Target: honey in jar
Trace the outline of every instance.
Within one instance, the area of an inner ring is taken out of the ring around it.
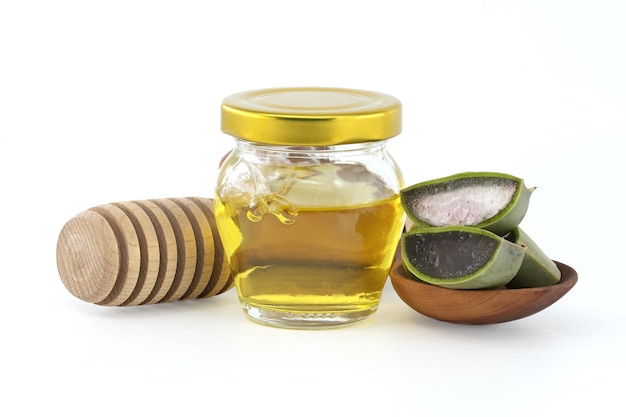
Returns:
[[[302,328],[317,328],[347,325],[364,319],[376,312],[405,219],[398,194],[403,185],[401,172],[387,149],[387,140],[397,135],[401,128],[401,108],[399,100],[387,95],[370,91],[324,88],[284,88],[252,91],[236,94],[225,99],[222,105],[222,130],[234,138],[233,150],[221,167],[214,199],[217,225],[235,281],[235,285],[244,313],[254,321],[279,327]]]

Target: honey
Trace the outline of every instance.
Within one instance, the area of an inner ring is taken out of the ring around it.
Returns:
[[[386,281],[400,233],[402,212],[397,195],[390,198],[357,206],[331,208],[315,207],[298,207],[293,223],[285,224],[276,216],[266,216],[258,222],[251,221],[243,210],[216,199],[216,214],[219,224],[228,225],[220,230],[233,273],[240,300],[248,314],[262,316],[269,320],[275,317],[298,319],[302,318],[335,319],[340,316],[352,319],[359,316],[366,317],[377,308],[383,287]]]

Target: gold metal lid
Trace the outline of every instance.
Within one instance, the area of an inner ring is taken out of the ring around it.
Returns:
[[[296,145],[325,146],[382,140],[397,136],[401,131],[402,126],[400,101],[392,96],[376,92],[360,90],[332,88],[314,88],[283,88],[248,91],[232,95],[223,100],[221,110],[221,128],[223,132],[241,139],[259,143],[289,146]]]

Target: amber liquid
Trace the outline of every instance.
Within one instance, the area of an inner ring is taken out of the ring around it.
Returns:
[[[297,207],[297,214],[266,215],[259,219],[251,216],[249,210],[226,203],[219,198],[215,198],[217,223],[235,276],[235,283],[241,303],[250,316],[280,325],[286,321],[297,327],[299,321],[332,325],[364,318],[376,310],[387,278],[402,225],[403,213],[397,193],[393,197],[364,204],[338,207]]]

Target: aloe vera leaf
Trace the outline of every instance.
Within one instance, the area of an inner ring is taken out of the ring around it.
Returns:
[[[506,237],[506,239],[523,246],[527,248],[522,264],[517,274],[507,285],[508,288],[527,288],[547,286],[555,284],[559,282],[561,277],[561,273],[556,264],[521,228],[517,227],[510,232]]]
[[[487,230],[466,226],[444,226],[411,230],[403,234],[401,240],[401,253],[404,267],[409,276],[428,283],[454,289],[486,289],[503,287],[517,274],[522,262],[526,248],[509,241]]]
[[[466,172],[414,184],[401,190],[401,201],[408,218],[418,227],[436,227],[456,225],[473,226],[491,231],[502,236],[520,224],[527,212],[531,195],[535,188],[527,188],[522,179],[508,174],[492,172]]]

